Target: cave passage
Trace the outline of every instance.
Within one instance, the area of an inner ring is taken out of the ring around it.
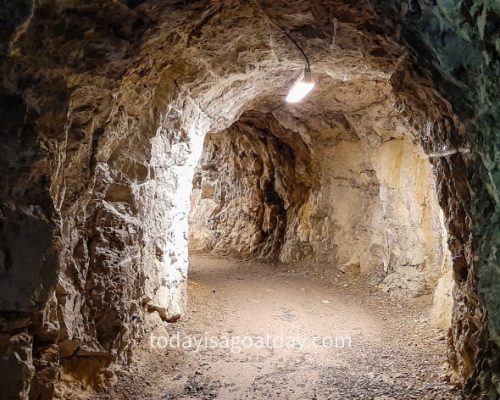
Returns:
[[[194,174],[190,215],[188,300],[184,318],[165,328],[157,327],[150,335],[149,349],[137,352],[139,378],[119,382],[113,395],[126,391],[140,398],[195,398],[386,399],[459,399],[457,389],[443,378],[446,371],[446,336],[451,324],[452,290],[451,262],[442,212],[438,204],[435,180],[429,158],[402,130],[389,132],[387,139],[368,129],[374,123],[368,118],[357,126],[344,113],[331,111],[314,114],[322,94],[318,92],[299,108],[284,105],[269,112],[248,110],[226,130],[207,134]],[[291,121],[306,110],[311,111],[300,116],[301,130]],[[146,376],[152,384],[147,389],[141,383]]]
[[[356,124],[349,110],[322,110],[322,92],[311,95],[307,105],[274,107],[272,112],[248,110],[229,129],[206,135],[201,157],[195,170],[191,200],[189,247],[191,256],[188,310],[194,307],[186,326],[191,332],[205,330],[210,338],[228,336],[237,346],[199,356],[197,375],[187,374],[184,392],[190,392],[192,387],[227,398],[361,398],[453,399],[459,396],[444,379],[446,354],[445,337],[451,324],[453,283],[448,238],[441,209],[438,203],[435,179],[429,158],[402,128],[380,134],[371,129],[378,121],[365,117]],[[384,111],[383,105],[378,111],[378,119]],[[258,347],[261,341],[267,342],[265,348]]]
[[[361,0],[16,0],[0,4],[0,375],[0,400],[37,400],[217,398],[334,399],[500,399],[500,80],[499,0]],[[198,349],[200,339],[225,336],[255,341],[263,335],[282,336],[310,341],[304,348],[253,347],[237,353],[223,346]],[[330,349],[327,342],[316,348],[311,338],[343,338],[349,337],[352,346]],[[314,87],[300,103],[286,103],[292,88],[310,89]],[[198,340],[184,347],[164,342],[176,336]]]

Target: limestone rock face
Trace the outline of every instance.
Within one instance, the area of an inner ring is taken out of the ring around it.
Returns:
[[[304,203],[314,182],[309,149],[297,134],[282,127],[272,115],[254,112],[243,116],[227,130],[206,136],[204,150],[194,177],[190,223],[190,248],[194,251],[212,251],[217,253],[273,259],[278,258],[289,227],[288,222]]]
[[[1,4],[0,57],[0,367],[0,398],[70,398],[63,386],[97,387],[113,377],[107,368],[116,363],[127,364],[147,311],[159,312],[165,320],[176,320],[183,312],[188,262],[188,216],[194,171],[207,134],[224,148],[230,148],[225,132],[247,111],[272,114],[271,118],[240,121],[241,146],[258,154],[241,165],[241,159],[230,153],[235,165],[226,176],[230,183],[243,171],[262,168],[263,183],[251,175],[243,177],[258,200],[252,205],[261,219],[252,222],[244,241],[229,248],[266,255],[277,254],[281,260],[325,260],[368,271],[372,266],[362,260],[374,260],[386,286],[405,281],[406,271],[438,270],[446,253],[428,254],[433,245],[439,250],[442,236],[428,230],[439,221],[434,206],[427,213],[420,201],[434,202],[432,194],[422,193],[419,185],[432,184],[423,152],[431,157],[439,202],[444,212],[456,285],[450,352],[453,371],[469,392],[499,397],[498,216],[498,53],[497,6],[492,2],[417,2],[275,1],[245,2],[233,0],[155,1],[20,0]],[[317,82],[316,94],[298,107],[277,108],[304,66],[301,55],[275,24],[290,32],[309,54]],[[361,221],[366,233],[353,230],[359,218],[338,205],[351,198],[358,207],[372,207],[374,218],[386,218],[387,225],[377,226],[375,221]],[[343,249],[346,239],[333,233],[344,232],[370,245],[351,259]],[[417,252],[392,239],[396,229],[412,242],[425,243],[425,251]],[[230,208],[217,216],[235,222],[224,226],[232,236],[238,226]],[[257,130],[268,129],[274,138],[266,144],[254,141]],[[211,192],[207,171],[198,182],[207,200]],[[423,218],[425,228],[412,237],[413,218]],[[388,174],[386,165],[398,153],[401,167]],[[410,186],[420,196],[415,204],[405,192]],[[329,193],[321,190],[324,182],[332,182]],[[239,192],[227,201],[238,203]],[[299,197],[295,185],[304,188]],[[262,242],[262,232],[271,236]]]

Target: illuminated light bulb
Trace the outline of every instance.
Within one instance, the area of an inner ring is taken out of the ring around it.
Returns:
[[[286,100],[289,103],[296,103],[300,101],[311,92],[315,85],[315,83],[312,79],[312,75],[310,70],[306,69],[302,75],[295,83],[290,90],[289,94],[287,95]]]

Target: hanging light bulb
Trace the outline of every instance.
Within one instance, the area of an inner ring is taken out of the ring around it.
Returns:
[[[288,96],[287,94],[286,101],[289,103],[296,103],[300,101],[311,92],[315,85],[315,83],[312,79],[312,74],[310,69],[306,67],[305,71],[303,73],[300,77],[294,84],[290,90]]]

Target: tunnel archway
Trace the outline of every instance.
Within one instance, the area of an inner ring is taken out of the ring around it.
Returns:
[[[191,253],[207,253],[281,262],[326,273],[341,272],[368,277],[388,291],[411,297],[433,292],[440,280],[440,293],[449,295],[435,301],[447,304],[448,310],[435,311],[447,320],[446,314],[451,314],[451,262],[442,212],[437,201],[436,185],[429,158],[413,140],[411,130],[384,110],[388,105],[381,102],[375,107],[363,109],[364,117],[341,110],[321,110],[321,98],[336,89],[327,86],[320,91],[298,107],[282,106],[273,108],[273,112],[247,111],[228,129],[208,135],[205,139],[204,150],[195,172],[191,200],[189,246]],[[364,101],[374,103],[364,91]],[[352,102],[359,107],[360,99],[353,98]],[[342,107],[350,107],[346,100]]]
[[[304,3],[170,2],[160,5],[153,2],[108,3],[97,6],[70,1],[57,4],[28,2],[8,8],[8,22],[2,38],[2,109],[5,115],[1,152],[1,251],[2,369],[6,370],[4,387],[11,398],[53,396],[61,380],[98,387],[110,379],[109,365],[129,362],[135,341],[143,335],[143,322],[149,312],[158,312],[169,321],[182,315],[188,259],[187,255],[189,199],[194,168],[206,134],[228,128],[245,112],[264,100],[274,107],[303,66],[292,44],[278,31],[273,30],[270,19],[291,32],[307,46],[316,74],[337,84],[327,101],[341,104],[348,92],[377,99],[372,106],[377,119],[378,100],[392,105],[387,109],[406,125],[434,165],[439,201],[445,214],[457,291],[449,345],[452,375],[470,390],[498,397],[496,286],[496,233],[498,228],[495,150],[495,84],[491,84],[497,62],[491,21],[473,15],[473,24],[455,9],[451,15],[434,5],[399,7],[376,2],[359,5],[340,1]],[[468,68],[477,60],[478,68],[484,68],[472,81],[449,47],[469,51]],[[448,46],[430,41],[427,26],[441,33]],[[359,113],[350,123],[361,123],[364,109],[351,108]],[[482,54],[475,45],[487,41],[488,45]],[[470,95],[467,86],[483,88]],[[456,34],[467,25],[468,35]],[[464,99],[475,104],[467,108]],[[407,55],[400,38],[411,53]],[[466,130],[454,113],[468,126]],[[456,83],[466,80],[465,88]],[[451,103],[444,101],[437,88]],[[483,8],[492,15],[497,11]]]

